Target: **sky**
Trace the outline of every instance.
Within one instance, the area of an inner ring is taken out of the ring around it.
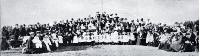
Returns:
[[[178,22],[180,22],[188,20],[195,20],[199,19],[199,1],[197,0],[0,0],[1,2],[1,10],[0,8],[1,14],[1,26],[7,25],[24,24],[34,24],[38,22],[43,23],[50,23],[50,25],[54,21],[64,20],[74,18],[82,18],[87,17],[90,15],[94,16],[97,11],[101,11],[100,12],[104,11],[108,13],[116,13],[121,17],[127,18],[131,20],[132,19],[140,19],[138,18],[150,19],[154,23],[159,23],[159,22],[168,24],[172,24],[177,21]]]

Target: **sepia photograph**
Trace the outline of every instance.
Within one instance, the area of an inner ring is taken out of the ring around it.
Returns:
[[[199,56],[199,0],[0,0],[0,56]]]

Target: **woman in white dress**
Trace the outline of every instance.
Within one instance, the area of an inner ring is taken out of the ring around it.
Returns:
[[[81,30],[79,28],[76,32],[76,38],[75,35],[73,40],[77,43],[79,43],[81,38]]]
[[[59,45],[62,45],[63,43],[63,38],[60,32],[58,34],[58,41]]]
[[[59,47],[58,41],[59,43],[58,37],[56,33],[57,32],[54,32],[51,34],[52,38],[52,42],[55,43],[56,48],[57,47]]]
[[[147,45],[152,46],[153,46],[153,40],[154,42],[153,33],[149,31],[148,30],[146,41]]]
[[[80,40],[81,43],[86,41],[85,35],[86,37],[86,32],[83,32],[82,36]]]
[[[112,33],[113,38],[112,39],[113,42],[116,43],[118,42],[118,38],[119,36],[117,31],[114,31],[114,33]]]
[[[95,42],[98,42],[98,35],[96,30],[93,34],[93,38]]]
[[[103,43],[104,41],[104,34],[102,33],[100,33],[99,38],[99,43]]]
[[[32,41],[35,45],[36,48],[42,48],[42,43],[39,37],[40,37],[40,34],[38,32]]]
[[[160,43],[158,47],[160,49],[165,50],[168,43],[167,44],[167,40],[168,42],[171,36],[169,33],[165,33],[160,36],[160,41],[159,39]]]
[[[44,42],[48,51],[51,51],[50,46],[52,45],[50,39],[51,35],[46,33],[45,34],[45,35],[43,39]]]

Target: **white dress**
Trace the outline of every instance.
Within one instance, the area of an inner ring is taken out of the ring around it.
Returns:
[[[111,34],[113,35],[112,41],[116,43],[119,41],[118,37],[119,38],[118,32],[116,30],[115,32]]]
[[[49,45],[52,45],[49,37],[51,37],[46,35],[45,36],[43,39],[44,42],[48,51],[52,51],[51,50]]]
[[[153,34],[148,33],[147,35],[146,42],[146,43],[151,42],[153,42],[154,38],[153,40]]]
[[[34,43],[35,43],[36,48],[42,48],[42,43],[39,38],[38,36],[35,36],[33,40],[31,41]]]
[[[99,37],[99,42],[103,42],[104,41],[103,34],[100,34]]]
[[[106,40],[106,36],[105,32],[102,36],[102,41],[105,42]]]
[[[98,42],[98,37],[97,32],[94,32],[93,38],[95,42]]]
[[[76,36],[74,36],[73,41],[73,43],[78,43],[78,37]]]
[[[109,36],[106,32],[106,34],[104,34],[105,40],[104,38],[104,42],[108,43],[109,41]]]
[[[86,27],[82,25],[81,24],[81,29],[86,29]]]
[[[124,35],[123,37],[124,41],[122,42],[128,42],[129,40],[129,36],[128,35]]]
[[[83,32],[83,34],[80,40],[78,41],[81,42],[86,42],[86,32]]]
[[[84,40],[86,41],[83,42],[90,42],[90,38],[89,40],[90,36],[86,33],[84,36]]]
[[[63,43],[63,37],[62,36],[58,36],[59,43]]]
[[[111,37],[112,39],[111,34],[108,34],[107,39],[108,37],[108,42],[112,42]]]
[[[50,45],[52,45],[50,40],[49,36],[45,35],[45,37],[43,39],[44,43]]]
[[[59,43],[57,36],[57,34],[53,33],[54,34],[50,34],[52,35],[52,39],[53,43],[57,44],[56,45],[57,48],[59,46],[58,41]]]
[[[130,37],[130,41],[131,40],[135,41],[136,37],[132,34],[134,33],[131,33]]]

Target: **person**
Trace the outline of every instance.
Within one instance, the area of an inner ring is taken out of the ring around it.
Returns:
[[[58,42],[61,47],[63,44],[63,37],[60,31],[58,34]]]
[[[168,33],[163,32],[163,33],[160,37],[160,41],[159,39],[160,43],[158,47],[159,49],[164,50],[168,50],[170,45],[170,41],[169,40],[171,39],[171,35],[172,34]]]
[[[50,45],[51,46],[52,46],[50,38],[51,38],[51,36],[49,32],[47,31],[45,31],[44,35],[45,35],[43,39],[44,44],[45,43],[47,50],[47,51],[51,51]]]
[[[58,37],[55,30],[54,30],[51,35],[52,37],[52,42],[54,45],[54,50],[58,49],[56,48],[59,47],[58,41]]]
[[[118,41],[118,35],[119,37],[118,33],[119,34],[116,29],[112,34],[113,38],[112,39],[113,44],[116,44]]]
[[[137,40],[136,45],[140,45],[141,41],[140,38],[141,40],[141,34],[142,36],[141,30],[142,26],[141,28],[141,24],[140,24],[136,31],[138,35],[137,37],[136,35],[136,42]]]
[[[14,29],[9,30],[7,29],[2,31],[3,38],[2,42],[1,49],[3,48],[7,49],[7,46],[6,41],[8,38],[10,42],[7,42],[13,47],[17,47],[18,44],[20,39],[19,36],[23,37],[24,36],[22,45],[27,44],[26,48],[23,50],[32,53],[36,53],[40,50],[38,49],[44,48],[50,51],[56,50],[62,43],[66,44],[71,43],[90,42],[94,43],[91,41],[99,42],[103,42],[107,43],[111,42],[118,43],[119,41],[123,42],[127,42],[128,39],[134,41],[134,44],[141,45],[146,45],[146,43],[148,43],[153,46],[157,47],[157,45],[159,49],[171,51],[187,51],[190,49],[194,50],[194,48],[198,49],[199,28],[198,23],[200,22],[196,21],[197,22],[189,21],[184,23],[183,26],[179,24],[179,26],[167,26],[166,24],[162,25],[164,23],[155,24],[151,23],[149,18],[147,22],[142,18],[135,21],[137,22],[132,21],[131,23],[127,21],[127,18],[122,18],[120,17],[116,14],[107,14],[104,12],[100,14],[98,11],[95,18],[89,16],[89,18],[86,18],[75,20],[72,18],[70,21],[66,20],[66,22],[61,21],[57,23],[56,20],[53,25],[54,26],[49,26],[49,24],[45,24],[43,25],[38,22],[38,23],[31,25],[29,25],[27,29],[24,25],[20,25],[20,28],[17,23],[14,28]],[[182,34],[182,28],[189,31],[185,34],[186,35]],[[42,34],[45,30],[49,30],[54,33],[53,34],[45,32],[43,36]],[[171,34],[171,32],[177,32],[179,33],[177,34]],[[53,45],[55,49],[51,49]],[[131,31],[131,37],[129,36]],[[27,34],[28,32],[32,32],[28,34]],[[38,30],[39,31],[41,32],[39,34]],[[25,36],[27,35],[31,35],[29,36]],[[181,34],[179,34],[180,31]]]
[[[143,27],[144,25],[145,27],[146,23],[142,17],[140,23]]]
[[[29,38],[25,43],[25,46],[26,47],[22,48],[22,53],[28,54],[32,54],[35,53],[36,50],[34,48],[35,46],[33,42],[32,43],[33,38],[34,40],[35,34],[34,32],[30,32],[29,35],[30,35]]]
[[[16,24],[14,30],[13,28],[12,33],[13,37],[12,35],[12,40],[10,40],[10,44],[12,48],[14,48],[20,46],[20,42],[19,44],[18,39],[20,35],[19,32],[20,34],[20,32],[18,24]]]
[[[35,45],[36,48],[42,48],[42,43],[40,39],[40,32],[38,31],[37,30],[36,35],[33,39],[32,41]]]
[[[153,33],[150,31],[148,31],[147,35],[146,42],[148,46],[153,46],[153,40],[154,42]]]
[[[181,49],[184,49],[180,51],[184,52],[193,51],[195,50],[193,43],[192,39],[191,41],[192,37],[193,37],[191,32],[189,28],[188,30],[184,35],[186,36],[183,37],[184,43],[183,48]]]
[[[117,12],[114,17],[114,22],[117,23],[119,22],[119,18]]]
[[[7,27],[5,25],[2,29],[2,39],[1,40],[3,41],[0,42],[1,46],[0,45],[0,50],[6,50],[10,49],[9,46],[8,42],[9,32],[7,31]]]
[[[36,53],[41,53],[46,52],[46,48],[45,44],[42,40],[42,36],[40,31],[36,31],[36,35],[35,36],[32,40],[32,42],[34,45],[35,54]]]

